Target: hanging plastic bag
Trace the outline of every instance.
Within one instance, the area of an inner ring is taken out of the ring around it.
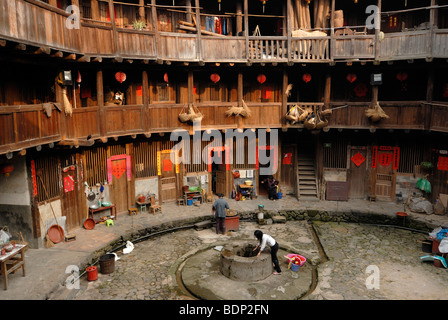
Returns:
[[[420,178],[417,182],[417,188],[421,190],[426,192],[427,193],[431,193],[431,185],[429,181],[425,178]]]
[[[8,234],[10,233],[2,229],[0,231],[0,246],[4,246],[3,245],[8,243],[9,242],[11,238],[11,234]]]

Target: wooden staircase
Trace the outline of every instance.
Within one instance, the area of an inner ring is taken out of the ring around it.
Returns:
[[[298,198],[301,200],[319,200],[318,183],[317,184],[316,170],[315,159],[314,155],[310,153],[306,153],[302,154],[299,151],[298,158],[298,171],[297,175],[298,187]]]

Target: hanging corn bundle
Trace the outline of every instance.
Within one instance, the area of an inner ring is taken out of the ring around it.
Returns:
[[[308,130],[312,130],[316,128],[317,118],[316,120],[316,115],[313,113],[312,112],[310,116],[305,120],[304,125]]]
[[[320,114],[321,116],[325,118],[331,115],[332,113],[332,109],[326,109],[320,112]]]
[[[367,117],[373,122],[377,122],[381,120],[382,119],[388,119],[389,117],[383,110],[379,105],[378,102],[374,108],[370,108],[365,111]]]
[[[298,119],[298,121],[302,121],[308,118],[313,112],[313,108],[310,106],[308,106],[304,108]]]
[[[188,113],[186,112],[184,107],[178,117],[180,121],[184,123],[190,121],[192,122],[197,121],[201,121],[203,118],[203,114],[199,111],[197,107],[192,104],[191,103],[188,107]]]
[[[226,116],[230,116],[234,115],[235,116],[239,116],[239,115],[246,118],[249,117],[251,117],[251,112],[244,100],[242,100],[242,107],[238,107],[234,106],[230,107],[226,112]]]
[[[63,102],[64,110],[66,115],[72,115],[73,109],[71,104],[68,98],[67,93],[67,89],[65,86],[62,88]]]
[[[296,123],[298,120],[300,113],[303,112],[303,108],[302,110],[298,105],[295,105],[295,106],[288,110],[288,111],[285,117],[288,120],[292,122],[292,124]]]
[[[288,84],[287,88],[285,92],[285,95],[288,97],[290,97],[292,88],[293,88],[293,84]]]
[[[317,122],[315,128],[316,129],[321,129],[327,126],[328,124],[328,120],[321,116],[321,112],[320,112],[318,113],[317,114]]]

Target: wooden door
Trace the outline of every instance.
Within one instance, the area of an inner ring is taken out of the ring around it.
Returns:
[[[161,161],[161,177],[160,175],[161,183],[161,198],[162,202],[176,201],[177,197],[176,178],[175,170],[175,166],[170,158],[170,153],[161,153],[160,157]]]
[[[395,177],[393,167],[393,150],[382,150],[379,147],[377,158],[377,165],[375,177],[375,195],[378,200],[393,200],[395,192]]]
[[[66,231],[69,231],[75,228],[79,227],[85,217],[81,214],[79,210],[80,208],[78,198],[78,186],[79,188],[78,180],[77,167],[75,161],[66,161],[65,166],[63,162],[62,175],[61,173],[63,188],[62,201],[63,215],[66,216]]]
[[[226,178],[227,174],[225,170],[225,165],[218,165],[218,167],[216,173],[216,194],[222,194],[226,197],[228,197],[230,195],[225,193],[227,192],[226,183],[227,179]],[[238,190],[237,187],[238,186],[235,186],[236,190]]]
[[[124,156],[123,158],[113,159],[111,160],[112,180],[111,190],[113,202],[116,205],[117,213],[127,211],[128,207],[128,193],[127,172],[127,168],[126,159]]]
[[[352,147],[350,151],[350,155],[349,180],[349,199],[361,199],[365,198],[366,194],[367,168],[367,152],[366,147]]]
[[[281,189],[284,194],[294,194],[295,192],[297,176],[296,172],[297,170],[296,156],[296,152],[297,146],[290,146],[284,145],[286,146],[282,146],[282,154],[280,176],[280,183]]]

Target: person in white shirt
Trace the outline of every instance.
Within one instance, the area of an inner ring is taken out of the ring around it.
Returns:
[[[281,274],[281,270],[277,256],[278,248],[279,248],[278,244],[274,238],[267,234],[263,234],[262,230],[257,230],[254,232],[254,236],[258,239],[259,243],[255,248],[254,251],[260,248],[259,253],[258,251],[257,257],[259,256],[261,252],[265,249],[266,245],[266,244],[270,246],[271,255],[272,263],[273,261],[275,271],[274,272],[275,275]]]

